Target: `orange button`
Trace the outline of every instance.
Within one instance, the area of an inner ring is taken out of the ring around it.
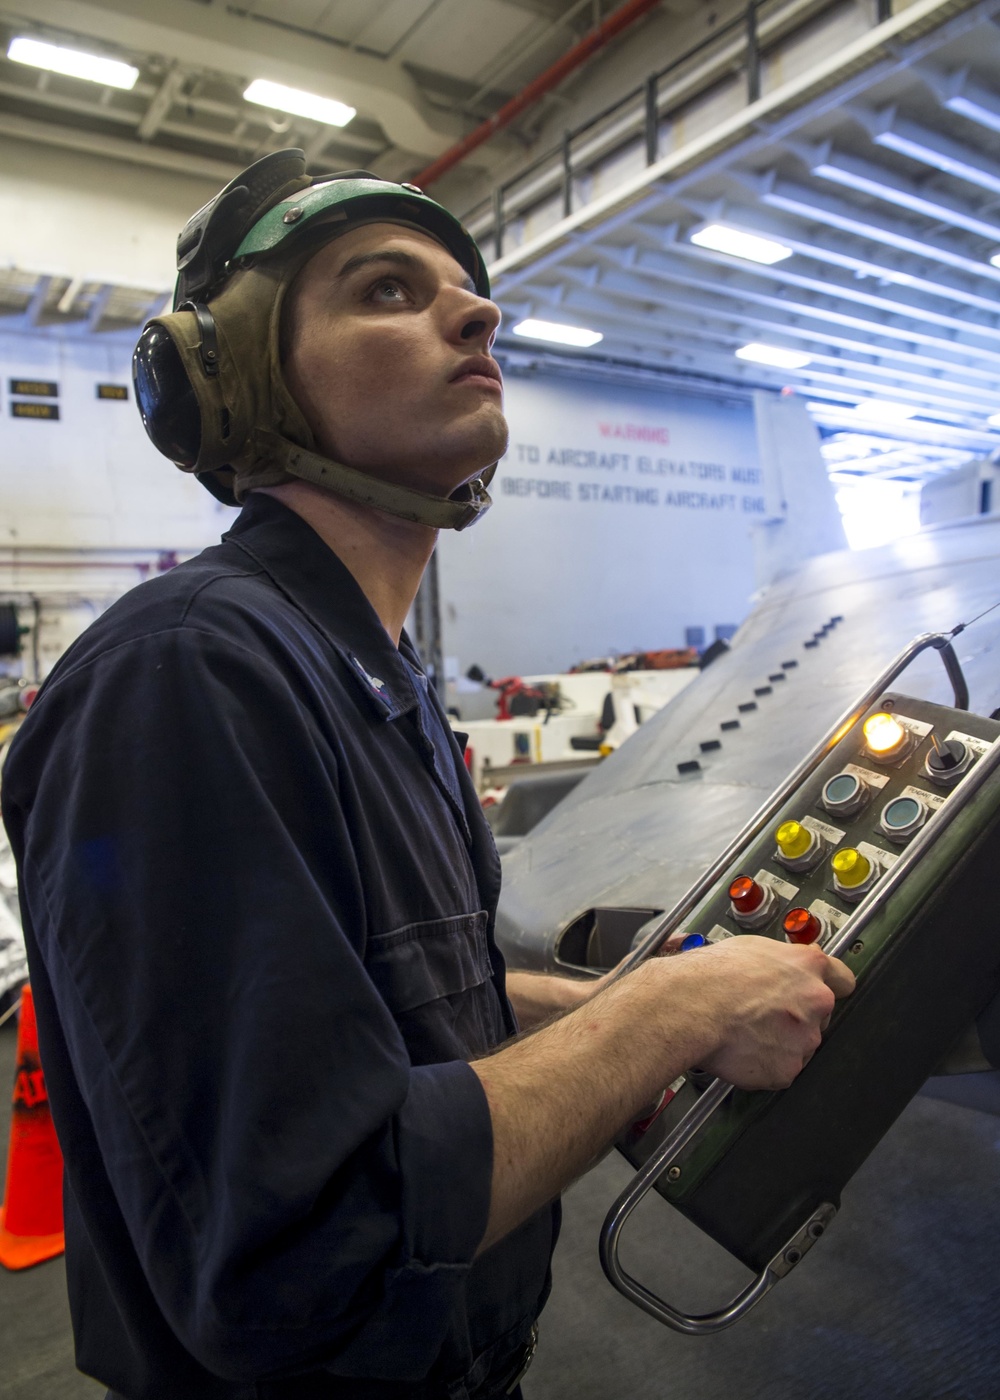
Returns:
[[[789,910],[784,917],[782,927],[788,941],[797,944],[811,944],[819,938],[822,932],[822,926],[818,918],[805,908],[796,907]]]
[[[765,893],[763,888],[758,882],[747,876],[739,876],[731,884],[728,892],[733,905],[740,913],[749,914],[757,910],[763,901]]]

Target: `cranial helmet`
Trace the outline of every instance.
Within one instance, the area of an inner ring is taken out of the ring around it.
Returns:
[[[253,164],[191,218],[177,241],[178,276],[172,312],[152,318],[142,331],[132,362],[136,396],[146,431],[156,448],[183,470],[193,473],[220,501],[236,506],[251,489],[302,478],[345,497],[430,526],[463,529],[481,516],[491,504],[486,487],[495,465],[445,499],[381,480],[319,454],[305,418],[285,385],[280,362],[281,305],[294,277],[319,247],[350,227],[385,221],[416,227],[440,241],[470,275],[480,296],[490,297],[488,276],[477,243],[453,215],[412,185],[391,183],[361,170],[310,178],[302,150],[285,150],[267,156]]]

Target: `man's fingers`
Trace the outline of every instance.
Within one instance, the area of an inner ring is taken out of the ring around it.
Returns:
[[[856,982],[854,974],[839,959],[831,958],[827,956],[823,973],[824,980],[838,999],[851,994],[855,988]]]

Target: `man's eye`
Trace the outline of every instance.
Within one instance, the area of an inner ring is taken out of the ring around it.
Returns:
[[[384,279],[375,284],[369,295],[374,299],[393,302],[405,300],[405,293],[400,283],[394,279]]]

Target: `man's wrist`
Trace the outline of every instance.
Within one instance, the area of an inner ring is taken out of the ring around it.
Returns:
[[[602,979],[578,979],[554,974],[519,971],[509,971],[507,977],[507,993],[523,1029],[531,1029],[554,1017],[571,1012],[586,1002],[599,990]]]

